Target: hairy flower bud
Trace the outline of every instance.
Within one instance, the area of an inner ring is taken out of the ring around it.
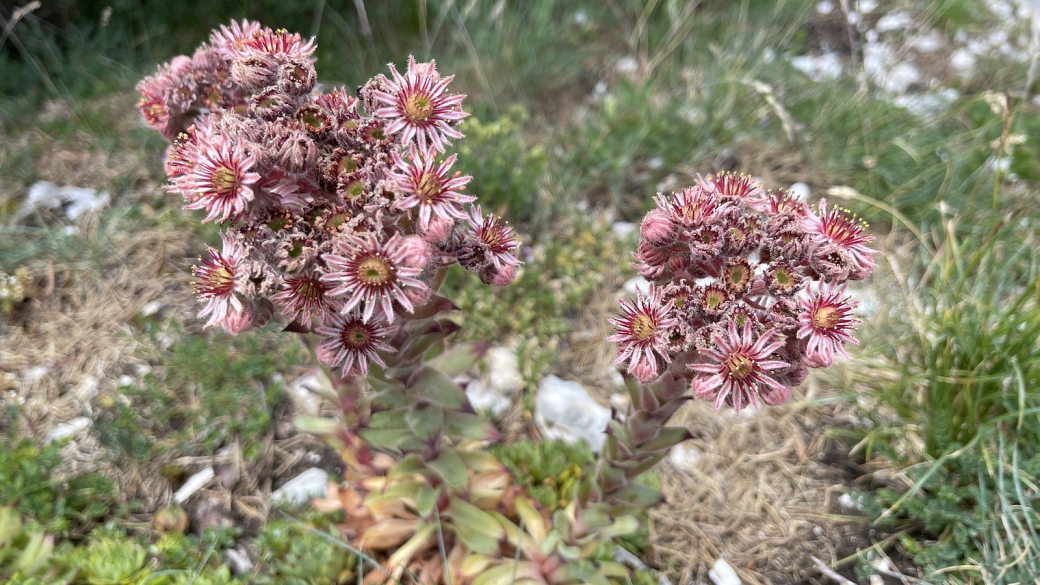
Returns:
[[[454,227],[454,221],[450,219],[437,215],[433,215],[430,219],[428,224],[422,231],[423,237],[429,242],[433,244],[439,244],[445,242],[451,234]]]
[[[265,120],[272,121],[278,118],[292,116],[295,112],[297,108],[296,100],[291,96],[277,88],[272,87],[264,90],[254,95],[250,101],[250,109],[257,116]]]
[[[238,84],[249,91],[257,91],[272,85],[277,81],[277,65],[268,60],[255,55],[233,60],[231,68],[232,79]]]
[[[497,268],[494,264],[490,264],[478,273],[482,283],[489,285],[502,287],[511,284],[515,278],[516,267],[505,263]]]
[[[429,265],[432,260],[432,247],[426,240],[419,236],[415,235],[412,235],[402,238],[400,245],[402,257],[402,262],[405,266],[422,269]]]
[[[295,96],[302,96],[310,93],[316,83],[316,72],[313,64],[308,61],[299,59],[291,59],[279,66],[278,75],[278,88],[286,93]]]
[[[642,222],[640,229],[640,233],[645,240],[657,245],[665,245],[674,240],[676,233],[676,226],[674,221],[670,217],[668,212],[660,209],[654,209],[647,213]]]

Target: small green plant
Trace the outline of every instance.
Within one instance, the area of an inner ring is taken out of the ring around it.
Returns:
[[[3,506],[0,510],[0,579],[7,583],[17,584],[40,583],[50,583],[54,585],[67,585],[75,575],[75,571],[66,571],[59,575],[59,569],[51,566],[54,549],[54,537],[24,526],[20,514],[14,508]]]
[[[525,127],[529,121],[529,115],[521,106],[514,106],[504,115],[489,121],[471,118],[461,126],[467,137],[459,144],[458,161],[463,168],[473,169],[473,179],[469,186],[471,191],[480,195],[484,205],[497,212],[505,212],[516,221],[544,221],[553,210],[552,203],[546,200],[543,183],[548,161],[546,150],[539,145],[529,146],[524,134]]]
[[[869,363],[861,378],[873,391],[870,396],[882,407],[868,412],[879,423],[866,437],[867,458],[880,439],[891,444],[911,428],[924,439],[921,453],[908,453],[907,460],[938,459],[971,443],[987,427],[1013,413],[1024,413],[1038,406],[1037,395],[1029,390],[1040,385],[1040,349],[1034,341],[1040,336],[1040,263],[1031,231],[1011,215],[994,226],[976,226],[967,237],[957,236],[959,221],[948,219],[938,250],[931,252],[922,244],[923,260],[902,278],[903,302],[892,305],[893,319],[884,321],[874,338],[886,354]],[[903,423],[897,427],[884,422],[892,413]]]
[[[262,437],[269,432],[273,413],[284,398],[280,385],[270,382],[274,373],[287,370],[305,360],[305,349],[298,345],[281,345],[278,352],[272,351],[272,336],[257,335],[238,337],[220,335],[182,334],[172,324],[165,334],[180,337],[168,350],[154,349],[154,357],[160,364],[138,384],[122,387],[121,392],[130,400],[130,404],[112,403],[99,415],[97,426],[102,443],[117,448],[136,459],[145,459],[173,446],[186,454],[210,454],[236,440],[243,448],[243,455],[250,460],[258,456]]]
[[[257,563],[259,568],[252,582],[257,584],[286,585],[320,585],[344,583],[354,574],[356,555],[350,553],[339,546],[328,537],[320,535],[296,522],[284,520],[275,520],[267,525],[255,541],[259,551]]]
[[[62,463],[61,446],[55,442],[39,445],[30,440],[17,440],[9,437],[0,440],[0,506],[10,506],[39,523],[45,531],[60,537],[88,532],[93,525],[118,510],[116,489],[112,482],[98,474],[88,473],[64,479],[57,478],[56,472]]]

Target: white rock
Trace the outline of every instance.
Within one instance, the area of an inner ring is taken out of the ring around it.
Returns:
[[[669,461],[677,468],[683,470],[691,470],[697,468],[700,464],[703,458],[702,452],[696,447],[687,443],[681,443],[672,447],[668,457]]]
[[[963,77],[970,77],[973,73],[976,62],[976,58],[971,51],[965,48],[959,48],[952,53],[950,59],[950,66],[957,70],[958,74]]]
[[[618,73],[627,74],[633,73],[638,70],[639,64],[637,60],[631,57],[625,57],[618,59],[615,66]]]
[[[626,281],[623,285],[623,291],[629,295],[634,296],[638,294],[647,295],[649,291],[650,282],[642,276],[636,276]]]
[[[214,478],[215,474],[213,467],[208,467],[191,476],[173,496],[175,504],[182,504]]]
[[[878,6],[877,0],[859,0],[857,7],[858,11],[864,14],[868,14],[873,12]]]
[[[98,378],[88,374],[83,377],[73,392],[79,402],[86,404],[98,394],[100,383]]]
[[[44,442],[50,442],[59,440],[70,437],[90,427],[92,421],[86,417],[79,417],[68,422],[57,425],[51,431],[45,438]]]
[[[120,386],[132,386],[136,384],[136,380],[131,376],[127,374],[119,375],[118,381]]]
[[[848,493],[845,493],[840,496],[838,501],[840,505],[844,508],[852,510],[861,510],[860,504],[853,499]]]
[[[800,201],[807,201],[811,194],[811,189],[805,182],[796,182],[787,189],[789,193]]]
[[[627,237],[636,230],[636,225],[631,222],[614,222],[611,226],[611,230],[617,237],[622,239]]]
[[[321,398],[311,389],[319,389],[321,384],[315,372],[311,371],[288,384],[284,383],[284,377],[279,374],[272,376],[274,382],[281,382],[286,393],[300,414],[311,416],[317,415],[320,408]]]
[[[583,9],[579,9],[575,11],[572,17],[572,22],[578,26],[582,26],[586,24],[588,20],[587,12]]]
[[[656,170],[662,168],[664,165],[664,161],[663,157],[654,157],[648,160],[647,163],[648,167],[652,170]]]
[[[634,570],[646,570],[647,566],[634,554],[620,546],[615,546],[612,555],[614,562],[623,564]]]
[[[908,45],[922,53],[931,53],[939,50],[942,46],[942,38],[934,31],[929,31],[927,34],[914,37],[908,41]]]
[[[109,204],[110,196],[107,191],[98,192],[93,189],[68,186],[61,187],[48,181],[39,181],[30,187],[25,203],[16,215],[16,219],[22,218],[40,209],[54,209],[66,204],[65,213],[69,220],[74,221],[88,211],[97,211]]]
[[[143,316],[146,317],[153,315],[159,312],[163,307],[163,303],[157,300],[153,300],[145,304],[141,309],[139,313]]]
[[[328,473],[324,470],[319,468],[310,468],[292,479],[278,489],[271,493],[270,500],[279,501],[291,505],[301,505],[309,502],[311,497],[327,494]]]
[[[586,441],[594,451],[599,451],[605,439],[604,431],[610,418],[610,410],[596,402],[579,382],[565,381],[553,375],[549,375],[540,383],[536,394],[534,420],[542,435],[547,439],[560,439],[573,443],[580,439]]]
[[[839,78],[843,72],[843,65],[840,56],[835,52],[828,52],[818,56],[804,55],[793,57],[789,60],[792,66],[806,75],[814,81],[820,82]]]
[[[910,27],[913,23],[913,19],[908,13],[902,12],[892,12],[880,18],[875,26],[876,30],[880,32],[886,32],[904,29]]]
[[[232,573],[236,575],[242,575],[250,573],[254,570],[254,564],[247,554],[243,551],[238,549],[226,549],[225,554],[230,566]]]
[[[489,374],[489,381],[491,388],[504,395],[510,395],[520,388],[523,382],[523,378],[520,372],[518,358],[516,354],[512,349],[504,347],[494,347],[488,351],[487,355]]]
[[[495,415],[499,415],[506,411],[511,405],[511,400],[490,386],[486,384],[481,380],[473,380],[468,383],[465,390],[471,404],[476,411],[489,411]]]
[[[824,0],[816,4],[816,11],[820,14],[824,15],[828,15],[832,13],[834,9],[834,4],[829,0]]]
[[[50,366],[42,365],[38,366],[35,366],[25,369],[20,372],[23,379],[26,383],[33,383],[42,380],[51,370]]]
[[[713,569],[709,570],[709,577],[715,585],[743,585],[735,571],[725,559],[719,558],[714,564]]]

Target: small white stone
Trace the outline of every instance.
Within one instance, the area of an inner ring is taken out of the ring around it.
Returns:
[[[931,53],[939,50],[942,46],[942,40],[935,31],[930,31],[929,33],[915,37],[909,40],[908,44],[919,52],[924,53]]]
[[[828,15],[832,13],[834,9],[834,4],[829,0],[823,0],[816,5],[816,11],[820,14],[824,15]]]
[[[636,224],[629,222],[614,222],[611,226],[611,230],[617,237],[622,239],[627,237],[636,230]]]
[[[861,508],[858,502],[856,502],[849,494],[845,493],[840,496],[838,501],[840,505],[844,508],[852,510],[860,510]]]
[[[216,476],[213,467],[208,467],[191,476],[173,496],[175,504],[182,504],[212,480]]]
[[[615,546],[612,555],[614,562],[623,564],[634,570],[646,570],[647,566],[634,554],[620,546]]]
[[[793,57],[789,60],[792,66],[809,77],[814,81],[818,82],[836,79],[842,75],[844,68],[841,58],[836,52],[828,52],[818,56],[804,55]]]
[[[140,311],[140,315],[147,317],[155,314],[159,312],[163,307],[163,303],[157,300],[154,300],[147,303],[142,307]]]
[[[855,26],[859,25],[862,21],[862,15],[855,11],[849,11],[847,17],[847,22],[851,25]]]
[[[714,564],[713,569],[709,570],[709,577],[715,585],[743,585],[734,569],[729,564],[726,560],[719,558]]]
[[[318,414],[322,398],[313,390],[321,388],[321,382],[313,370],[290,383],[286,384],[281,374],[275,374],[272,381],[276,383],[282,383],[286,393],[300,414],[311,416]]]
[[[310,468],[290,480],[278,489],[271,493],[270,500],[279,501],[291,505],[301,505],[307,503],[312,497],[326,494],[327,490],[328,475],[325,470],[318,468]]]
[[[489,350],[487,354],[490,387],[504,395],[510,395],[520,388],[523,382],[523,378],[519,368],[518,357],[512,349],[505,347],[496,347]]]
[[[659,157],[654,157],[648,160],[647,163],[648,167],[652,170],[656,170],[662,168],[664,165],[664,161],[663,157],[657,156]]]
[[[639,69],[639,64],[637,60],[631,57],[626,56],[619,59],[615,66],[618,73],[627,74],[633,73]]]
[[[98,394],[100,383],[97,377],[90,375],[85,375],[75,389],[74,394],[79,402],[83,403],[87,403]]]
[[[645,296],[649,293],[650,282],[642,276],[636,276],[626,281],[623,285],[623,291],[630,296],[635,296],[640,293]]]
[[[118,381],[120,386],[132,386],[136,384],[136,380],[132,376],[125,374],[119,376]]]
[[[588,20],[587,12],[583,9],[579,9],[575,11],[572,17],[572,22],[578,26],[582,26],[586,24]]]
[[[910,27],[913,23],[913,19],[908,13],[902,12],[892,12],[880,18],[875,26],[876,30],[880,32],[887,32],[904,29]]]
[[[31,383],[39,381],[50,372],[51,368],[48,366],[41,365],[28,368],[21,371],[21,376],[24,381],[28,383]]]
[[[813,534],[817,536],[818,537],[822,537],[826,534],[823,528],[819,526],[814,526],[813,530]]]
[[[869,578],[869,585],[884,585],[884,579],[880,576],[876,574],[871,574]]]
[[[468,383],[465,390],[470,403],[477,412],[484,411],[489,411],[495,415],[499,415],[506,411],[511,405],[510,399],[480,380],[473,380]]]
[[[703,458],[702,452],[696,447],[687,443],[681,443],[672,447],[668,457],[670,461],[677,469],[686,470],[693,470],[699,466]]]
[[[534,422],[546,440],[561,439],[571,443],[584,439],[595,452],[600,450],[605,439],[604,431],[610,418],[610,410],[596,402],[580,383],[561,379],[553,375],[548,375],[539,385],[535,398]]]
[[[79,417],[68,422],[57,425],[51,431],[45,438],[44,442],[51,442],[74,436],[76,434],[90,427],[92,421],[86,417]]]
[[[227,549],[225,553],[231,569],[232,573],[236,575],[242,575],[250,573],[254,570],[254,564],[247,554],[241,550],[237,549]]]
[[[965,48],[959,48],[952,53],[950,59],[950,65],[963,77],[970,77],[973,72],[976,62],[976,58],[971,51]]]
[[[859,0],[857,7],[858,11],[864,14],[868,14],[873,12],[878,6],[877,0]]]
[[[805,182],[796,182],[789,187],[788,192],[800,201],[807,201],[811,194],[811,189]]]

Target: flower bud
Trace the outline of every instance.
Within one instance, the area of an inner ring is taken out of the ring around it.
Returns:
[[[644,239],[656,245],[665,245],[673,241],[676,235],[676,226],[667,212],[660,209],[652,209],[643,219],[640,229],[641,234]]]
[[[266,60],[256,57],[249,57],[241,59],[237,59],[232,63],[231,70],[232,79],[248,91],[257,91],[274,84],[276,80],[277,72],[274,65]]]
[[[772,406],[778,406],[784,404],[790,399],[791,393],[791,387],[782,384],[780,389],[775,388],[765,384],[759,384],[759,395],[766,404]]]
[[[266,324],[274,313],[273,303],[265,299],[257,299],[251,302],[243,302],[241,310],[231,310],[220,324],[226,332],[234,335]]]
[[[515,266],[504,264],[499,267],[490,264],[479,272],[479,276],[482,283],[495,286],[506,286],[513,282],[515,278]]]
[[[276,88],[269,88],[251,97],[250,108],[257,116],[265,120],[271,121],[281,117],[287,117],[292,115],[296,111],[297,107],[296,100],[289,95],[280,91]]]
[[[278,87],[286,93],[295,96],[302,96],[310,93],[316,83],[316,72],[313,64],[303,60],[295,59],[291,59],[279,66],[278,75]]]
[[[429,242],[433,244],[437,244],[445,242],[449,237],[454,226],[454,221],[450,219],[441,217],[437,215],[433,215],[425,228],[422,232],[423,237]]]
[[[172,532],[183,532],[188,529],[189,521],[188,515],[181,507],[170,507],[157,511],[153,517],[153,523],[156,530],[163,533]]]
[[[432,261],[432,247],[426,240],[419,236],[415,235],[403,237],[400,244],[400,249],[402,253],[402,263],[411,268],[424,268]]]
[[[472,240],[466,240],[457,252],[457,258],[460,265],[468,271],[475,272],[482,270],[492,263],[489,246],[483,242]]]

